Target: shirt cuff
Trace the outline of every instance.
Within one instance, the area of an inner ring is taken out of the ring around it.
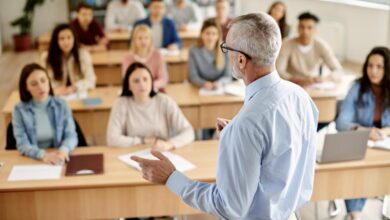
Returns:
[[[166,186],[174,193],[178,196],[181,197],[181,194],[186,186],[191,183],[191,180],[187,177],[178,171],[174,171],[169,177],[166,183]]]
[[[42,160],[45,153],[45,151],[41,149],[38,151],[38,153],[36,157],[38,159]]]
[[[61,151],[65,153],[69,154],[70,151],[68,147],[66,146],[62,146],[58,149]]]

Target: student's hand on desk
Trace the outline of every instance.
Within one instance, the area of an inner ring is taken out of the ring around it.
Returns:
[[[172,51],[179,50],[178,45],[174,43],[173,43],[169,45],[168,45],[167,49],[170,50],[174,50]]]
[[[372,128],[370,133],[369,135],[369,139],[373,141],[375,141],[382,140],[384,135],[383,135],[381,130],[377,128]]]
[[[145,179],[151,182],[159,184],[165,184],[169,177],[176,169],[175,167],[170,160],[161,153],[162,152],[152,150],[151,152],[154,156],[158,158],[160,160],[150,160],[141,158],[136,156],[132,156],[131,159],[139,163],[144,180]]]
[[[212,85],[213,85],[213,89],[217,89],[221,87],[221,84],[218,82],[213,82]]]
[[[181,24],[179,27],[179,31],[186,31],[187,30],[187,26],[185,24]]]
[[[303,86],[307,86],[313,83],[314,81],[314,79],[312,78],[296,77],[292,77],[290,80],[290,81],[303,87]]]
[[[207,89],[208,90],[213,90],[214,86],[213,87],[213,82],[208,81],[204,83],[203,88]]]
[[[61,151],[57,151],[56,153],[59,158],[64,162],[68,162],[69,160],[69,154],[65,152]]]
[[[58,152],[45,152],[43,157],[42,160],[46,163],[54,165],[60,165],[64,163],[64,160],[62,159],[61,158],[58,154]]]
[[[158,138],[154,144],[153,143],[152,150],[161,151],[168,151],[173,149],[174,147],[170,142],[159,139]]]

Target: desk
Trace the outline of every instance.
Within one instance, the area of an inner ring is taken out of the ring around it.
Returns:
[[[166,93],[174,99],[181,109],[189,121],[195,129],[208,128],[215,128],[215,121],[217,117],[232,118],[238,112],[241,107],[244,99],[240,97],[226,95],[214,96],[199,96],[198,89],[186,83],[181,84],[169,84],[166,88]],[[90,107],[85,107],[81,100],[70,101],[69,105],[73,113],[89,143],[102,144],[106,143],[105,139],[110,111],[116,97],[118,97],[121,91],[120,87],[99,87],[88,92],[88,97],[100,97],[102,100],[102,105]],[[309,93],[312,97],[320,112],[319,117],[319,122],[328,122],[333,121],[336,113],[337,92],[321,91],[308,89]],[[6,126],[11,120],[11,114],[14,106],[19,100],[18,92],[14,91],[8,99],[2,111],[5,118]]]
[[[176,215],[194,214],[200,212],[187,206],[164,186],[151,184],[142,179],[138,172],[118,160],[116,156],[144,148],[138,147],[128,149],[101,147],[77,148],[73,154],[104,153],[104,174],[98,175],[67,177],[62,176],[61,180],[45,181],[32,181],[8,182],[7,178],[14,164],[39,164],[40,162],[21,156],[15,151],[0,151],[0,161],[5,162],[5,166],[0,171],[0,219],[103,219],[123,217],[130,217]],[[352,198],[378,196],[390,194],[390,186],[388,182],[390,176],[390,152],[369,149],[365,159],[361,161],[347,162],[316,166],[315,180],[312,201],[325,200],[340,198]],[[196,165],[196,169],[185,173],[189,178],[210,183],[215,181],[217,153],[217,141],[200,141],[183,148],[175,150],[174,153],[181,155]]]
[[[106,32],[106,36],[110,42],[110,49],[113,50],[127,50],[129,47],[130,33],[126,32]],[[188,48],[195,44],[196,44],[197,41],[200,35],[200,30],[188,30],[186,31],[179,31],[179,36],[182,41],[183,48]],[[42,34],[38,37],[37,41],[38,45],[37,49],[40,51],[47,51],[50,43],[51,36],[51,32],[50,32]]]
[[[97,79],[96,85],[100,86],[109,85],[122,85],[122,72],[121,67],[123,60],[125,56],[128,52],[127,50],[110,50],[112,51],[99,52],[91,54],[94,68]],[[179,55],[175,56],[163,56],[167,64],[169,76],[169,82],[172,83],[178,82],[182,82],[186,80],[188,76],[188,69],[187,65],[188,59],[188,49],[182,49]]]

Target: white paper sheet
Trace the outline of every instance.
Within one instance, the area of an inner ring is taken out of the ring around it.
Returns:
[[[202,87],[199,91],[199,95],[202,96],[212,96],[221,95],[225,94],[224,88],[223,87],[219,87],[219,88],[214,90],[210,90],[203,88]]]
[[[388,137],[387,137],[382,140],[378,141],[375,142],[370,140],[369,142],[368,140],[368,146],[374,148],[379,148],[383,149],[390,150],[390,138]]]
[[[14,181],[33,180],[49,180],[60,179],[63,166],[43,165],[15,165],[12,169],[10,174],[8,178],[8,181]]]
[[[196,167],[196,166],[184,158],[178,155],[174,154],[170,152],[163,152],[163,153],[174,165],[178,171],[183,172],[197,168]],[[131,153],[118,156],[118,159],[127,164],[137,169],[137,170],[141,170],[141,169],[138,163],[130,159],[130,157],[134,155],[142,158],[154,160],[158,159],[152,155],[149,148],[148,150],[144,150]]]
[[[164,56],[179,56],[180,54],[180,50],[170,50],[163,48],[161,48],[160,51],[161,55]]]
[[[81,99],[84,99],[88,97],[87,91],[79,91],[81,92],[77,92],[64,96],[60,96],[60,98],[65,99],[63,100],[69,101]]]
[[[326,81],[328,82],[315,83],[310,86],[314,89],[321,90],[332,90],[336,88],[336,84],[334,82]]]

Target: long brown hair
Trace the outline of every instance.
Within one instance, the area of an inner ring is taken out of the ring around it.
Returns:
[[[60,32],[67,29],[71,31],[73,35],[74,39],[74,44],[72,50],[71,48],[71,53],[74,58],[75,62],[75,71],[76,73],[81,75],[81,77],[85,77],[81,71],[79,53],[79,43],[76,35],[75,32],[72,27],[68,24],[59,24],[54,30],[51,37],[47,60],[48,67],[52,68],[54,77],[55,80],[60,81],[64,80],[63,78],[62,80],[63,74],[62,68],[63,62],[62,55],[62,51],[59,45],[58,40],[58,39]]]
[[[201,34],[199,38],[198,37],[197,46],[200,47],[204,47],[204,43],[202,39],[202,34],[206,29],[210,27],[214,27],[217,29],[218,35],[218,41],[217,41],[214,49],[215,59],[215,65],[218,70],[222,70],[224,68],[225,64],[225,59],[224,55],[220,49],[219,46],[221,44],[222,40],[222,31],[221,27],[216,21],[216,20],[211,18],[204,21],[201,30]]]
[[[23,67],[19,81],[19,92],[20,100],[23,102],[27,102],[31,100],[32,99],[32,95],[31,94],[27,89],[27,80],[30,75],[36,70],[40,70],[44,72],[45,72],[48,81],[49,87],[49,95],[54,95],[53,90],[51,85],[50,80],[46,71],[43,67],[36,63],[31,63],[29,64],[28,64]]]
[[[271,11],[274,10],[272,9],[278,5],[282,5],[284,9],[283,12],[283,17],[278,21],[277,22],[281,32],[282,38],[286,37],[289,27],[286,20],[287,14],[286,5],[281,1],[277,1],[273,3],[268,11],[268,14],[271,15]]]

